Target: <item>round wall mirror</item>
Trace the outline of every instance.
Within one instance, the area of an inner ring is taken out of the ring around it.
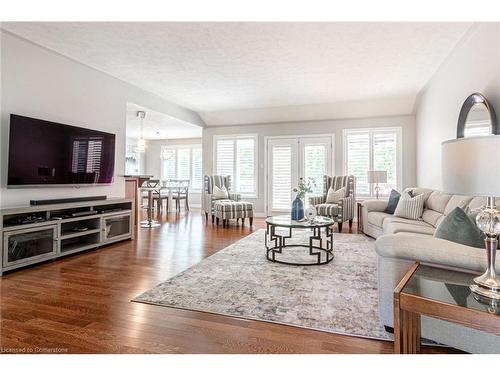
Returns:
[[[474,93],[468,97],[462,106],[457,126],[457,138],[480,136],[485,136],[493,134],[500,134],[498,125],[496,119],[495,111],[483,95],[478,93]]]

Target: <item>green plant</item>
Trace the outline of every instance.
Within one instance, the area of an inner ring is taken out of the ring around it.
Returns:
[[[292,189],[293,192],[296,193],[296,197],[300,199],[304,199],[306,194],[308,193],[312,193],[313,191],[313,187],[316,187],[316,183],[314,178],[308,177],[306,181],[302,178],[299,179],[299,183],[297,187]]]

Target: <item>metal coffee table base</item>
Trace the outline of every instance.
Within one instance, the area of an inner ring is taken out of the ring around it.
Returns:
[[[327,226],[325,228],[325,240],[321,236],[321,227],[312,228],[311,236],[309,238],[309,245],[299,244],[286,245],[286,239],[290,239],[292,236],[292,228],[288,228],[289,232],[288,235],[280,235],[275,233],[276,226],[267,223],[265,240],[265,244],[267,251],[266,256],[269,261],[288,265],[305,266],[322,265],[327,264],[334,259],[333,248],[333,227]],[[316,262],[308,263],[296,263],[283,261],[276,259],[276,254],[282,254],[285,247],[301,247],[309,249],[309,254],[312,258],[316,257]],[[271,242],[274,241],[274,246],[268,246],[268,242]],[[318,241],[319,246],[314,246],[313,241]],[[321,254],[324,254],[325,260],[321,259]],[[323,246],[324,243],[327,246]]]

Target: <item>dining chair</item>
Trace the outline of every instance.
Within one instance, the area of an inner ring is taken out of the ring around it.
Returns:
[[[185,204],[185,210],[189,212],[189,190],[190,180],[171,180],[172,187],[171,188],[172,194],[172,198],[175,202],[176,211],[180,211],[181,201],[184,200]]]

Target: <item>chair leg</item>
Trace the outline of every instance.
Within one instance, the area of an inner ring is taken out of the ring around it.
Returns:
[[[253,226],[253,217],[250,217],[249,220],[250,226]]]
[[[216,225],[219,226],[219,218],[214,219],[216,220]]]
[[[338,231],[339,233],[342,232],[342,222],[338,222]]]
[[[211,220],[212,218],[212,224],[214,224],[215,217],[212,213],[211,217],[212,215]]]
[[[245,218],[241,218],[242,226],[244,226],[245,222]]]
[[[159,214],[162,210],[162,203],[161,199],[158,199],[157,202],[157,208]]]
[[[349,228],[352,229],[353,219],[349,219]]]
[[[188,196],[186,196],[185,203],[185,208],[188,212],[189,210]]]
[[[207,222],[208,220],[208,212],[205,212],[205,216]]]

